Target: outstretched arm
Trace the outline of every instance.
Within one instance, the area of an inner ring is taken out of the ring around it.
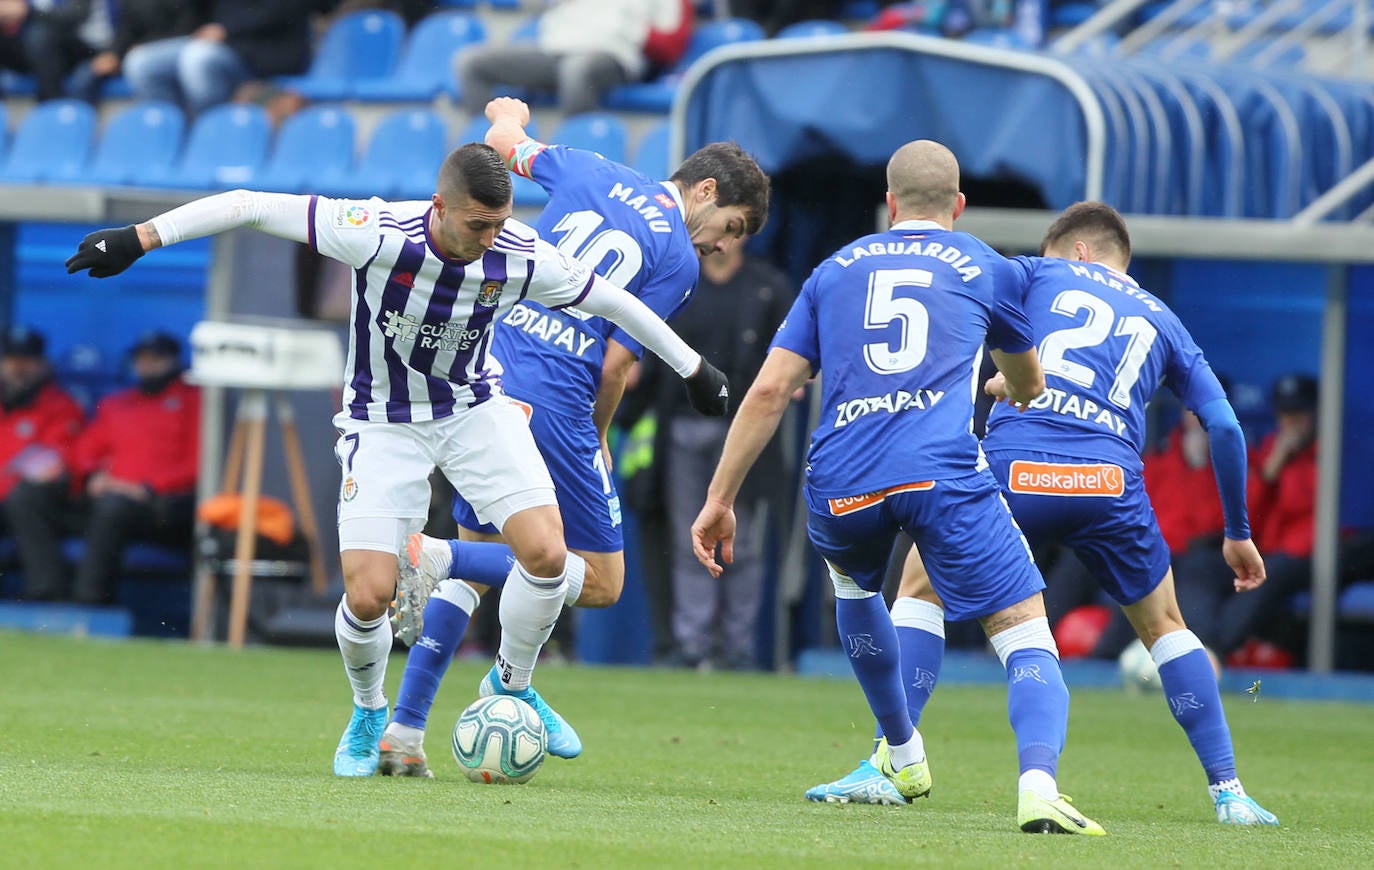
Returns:
[[[485,135],[485,143],[495,149],[504,159],[508,158],[514,146],[530,137],[525,128],[530,123],[530,111],[528,105],[521,100],[509,97],[498,97],[488,103],[485,110],[486,117],[491,121],[491,126]]]
[[[584,296],[575,302],[578,310],[605,317],[614,322],[632,337],[661,358],[686,380],[690,399],[695,409],[710,416],[723,416],[728,410],[728,385],[724,375],[712,366],[687,344],[651,309],[631,293],[593,274]]]
[[[102,278],[121,273],[148,251],[189,239],[211,235],[242,226],[250,226],[280,237],[300,242],[308,241],[311,197],[307,196],[240,190],[235,190],[198,199],[157,216],[146,222],[119,228],[101,229],[87,235],[80,244],[78,250],[66,263],[68,274],[88,269],[92,277]]]

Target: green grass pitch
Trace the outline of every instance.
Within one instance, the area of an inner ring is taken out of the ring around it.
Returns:
[[[550,759],[528,786],[482,786],[464,780],[449,755],[449,730],[484,670],[483,663],[456,662],[438,697],[427,747],[436,780],[335,779],[329,761],[350,709],[342,664],[334,651],[205,648],[175,643],[82,640],[1,632],[0,867],[365,867],[799,868],[804,867],[1374,867],[1374,710],[1367,706],[1226,697],[1246,787],[1282,819],[1280,829],[1233,829],[1216,824],[1194,755],[1159,697],[1086,689],[1075,692],[1059,785],[1109,831],[1106,838],[1029,836],[1015,829],[1015,754],[1001,687],[942,686],[922,722],[934,776],[933,796],[907,807],[829,806],[803,801],[804,788],[847,772],[867,751],[870,727],[858,686],[843,680],[585,667],[543,667],[536,677],[547,698],[577,726],[587,748],[578,760]],[[404,662],[396,654],[387,681],[393,695]]]

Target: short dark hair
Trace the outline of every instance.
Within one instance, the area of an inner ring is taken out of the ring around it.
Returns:
[[[1046,232],[1040,250],[1041,256],[1050,248],[1072,238],[1080,238],[1090,242],[1095,248],[1120,255],[1124,261],[1129,262],[1131,255],[1131,242],[1124,218],[1112,207],[1100,201],[1081,201],[1070,206],[1062,212]]]
[[[512,184],[508,168],[496,150],[484,143],[467,143],[452,151],[445,159],[440,169],[437,183],[438,193],[446,199],[467,198],[487,207],[498,208],[512,202]]]
[[[743,206],[746,212],[746,234],[756,235],[767,221],[769,204],[770,182],[755,160],[736,143],[732,141],[712,143],[701,148],[686,158],[669,179],[688,188],[708,178],[714,178],[717,183],[716,205],[720,207]]]

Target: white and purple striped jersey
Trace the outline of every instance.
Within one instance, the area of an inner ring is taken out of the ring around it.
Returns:
[[[353,267],[353,308],[343,401],[344,410],[354,419],[382,422],[418,422],[445,417],[500,393],[501,366],[489,352],[497,316],[523,299],[533,300],[554,309],[577,305],[589,292],[594,274],[588,267],[558,252],[525,224],[507,219],[492,248],[478,261],[449,260],[439,253],[428,231],[429,201],[389,202],[379,199],[351,200],[310,197],[308,243],[315,251]]]

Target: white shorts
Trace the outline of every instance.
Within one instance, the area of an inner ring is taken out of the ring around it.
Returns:
[[[356,549],[401,553],[407,536],[422,529],[428,516],[431,495],[428,476],[436,465],[484,521],[501,528],[513,513],[532,507],[557,504],[553,483],[528,427],[525,409],[504,396],[499,396],[439,420],[410,423],[358,421],[341,412],[333,420],[340,433],[334,449],[342,471],[338,513],[340,551]]]

